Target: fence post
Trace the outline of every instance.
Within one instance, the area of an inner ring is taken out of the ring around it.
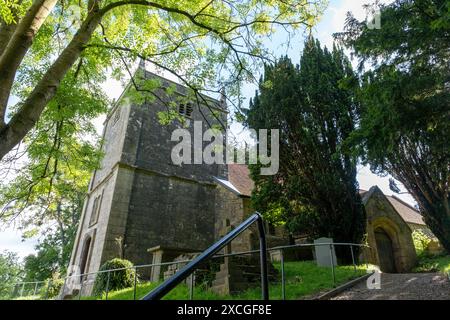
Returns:
[[[64,283],[62,288],[61,295],[62,301],[64,298],[65,292],[67,279],[71,277],[71,275],[70,275],[64,279]]]
[[[134,278],[134,287],[133,296],[133,300],[136,300],[136,293],[137,277],[137,268],[135,265],[134,269],[135,273]]]
[[[105,296],[105,300],[108,300],[109,287],[110,279],[110,273],[112,272],[108,271],[107,276],[106,292]]]
[[[83,280],[83,276],[81,276],[80,285],[79,294],[78,296],[78,300],[81,300],[82,293],[84,281]]]
[[[366,272],[369,268],[369,260],[367,256],[367,255],[369,251],[370,250],[365,249],[367,248],[365,246],[363,250],[364,254],[363,253],[365,261],[366,267]]]
[[[330,258],[332,271],[333,283],[333,287],[335,287],[336,283],[335,269],[334,266],[334,256],[333,251],[334,245],[332,244],[329,245],[330,251]]]
[[[282,300],[286,300],[285,283],[285,277],[284,260],[284,253],[282,248],[280,251],[281,273],[282,279]]]
[[[257,221],[258,226],[260,245],[260,253],[261,275],[261,282],[262,296],[262,300],[269,300],[268,276],[267,269],[267,250],[265,232],[262,216],[260,214]]]
[[[356,264],[354,256],[353,245],[350,245],[351,253],[352,260],[354,268],[354,272],[356,273],[357,271]]]
[[[37,291],[38,283],[37,281],[35,284],[35,285],[33,293],[33,296],[35,296]]]
[[[25,287],[25,283],[23,283],[22,286],[20,293],[20,297],[23,297],[24,287]]]
[[[12,289],[10,297],[11,300],[14,299],[14,295],[16,291],[16,288],[17,284],[14,284],[12,287]]]
[[[45,296],[45,300],[48,300],[50,287],[51,287],[52,279],[49,279],[47,286],[47,288]]]
[[[193,300],[194,292],[194,283],[195,271],[191,274],[190,279],[190,286],[189,291],[190,289],[189,295],[189,299],[192,300]]]

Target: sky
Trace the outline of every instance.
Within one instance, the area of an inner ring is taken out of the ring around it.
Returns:
[[[359,19],[364,19],[366,15],[362,5],[371,1],[369,0],[331,0],[320,22],[314,29],[314,34],[320,41],[324,45],[330,48],[333,44],[332,34],[343,30],[344,25],[347,12],[350,11]],[[37,239],[30,239],[22,241],[20,232],[11,227],[0,230],[0,252],[6,249],[17,253],[22,258],[34,252],[34,247],[37,243]],[[291,48],[286,48],[284,45],[286,38],[285,34],[280,34],[273,38],[271,42],[265,44],[270,46],[277,56],[288,55],[294,63],[298,63],[300,59],[302,44],[304,40],[304,35],[300,34],[291,41]],[[389,188],[389,177],[380,177],[375,175],[366,167],[359,166],[358,171],[358,180],[361,189],[367,190],[376,184],[386,194],[392,194]],[[109,79],[103,86],[105,90],[111,98],[117,99],[120,95],[122,91],[122,87],[120,83]],[[244,96],[248,99],[253,96],[256,89],[256,85],[248,84],[243,87]],[[231,124],[231,130],[236,137],[247,135],[239,124]],[[103,126],[104,117],[101,117],[95,120],[95,124],[100,134]],[[410,195],[399,195],[403,200],[414,205],[415,203]],[[382,3],[393,2],[386,0]],[[356,65],[356,60],[352,62]]]

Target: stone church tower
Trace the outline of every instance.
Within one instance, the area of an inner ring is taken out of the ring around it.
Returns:
[[[215,223],[217,179],[227,181],[227,166],[198,164],[177,166],[172,163],[171,156],[172,147],[179,142],[171,142],[171,135],[174,130],[183,126],[178,120],[169,125],[160,125],[158,113],[167,110],[165,104],[158,100],[137,105],[129,102],[126,89],[104,122],[103,143],[104,158],[100,168],[93,173],[91,180],[71,258],[71,265],[79,267],[81,273],[95,272],[107,260],[118,257],[132,261],[136,265],[149,264],[154,261],[149,249],[158,246],[191,252],[204,250],[215,241]],[[186,118],[187,127],[194,138],[193,121],[203,121],[203,132],[209,128],[204,118],[206,116],[210,125],[227,124],[227,111],[224,103],[205,96],[210,107],[202,107],[201,112],[195,102],[178,105],[180,115]],[[176,86],[175,96],[186,96],[187,88],[144,70],[144,77],[159,79],[163,87]],[[176,101],[173,96],[166,96],[161,92],[164,101]]]

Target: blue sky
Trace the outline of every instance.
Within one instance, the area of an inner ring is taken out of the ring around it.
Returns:
[[[322,44],[331,47],[333,42],[332,34],[343,30],[346,14],[350,10],[358,19],[363,19],[365,15],[362,5],[371,1],[368,0],[331,0],[328,7],[323,16],[320,23],[314,28],[314,35],[320,40]],[[34,252],[34,247],[37,243],[37,239],[30,239],[22,242],[20,232],[11,227],[0,231],[0,252],[6,249],[17,252],[22,257]],[[269,42],[265,44],[270,46],[277,56],[286,54],[291,57],[294,63],[298,63],[300,58],[304,37],[301,33],[291,40],[291,47],[287,48],[283,45],[286,41],[286,35],[281,32]],[[359,167],[358,178],[361,188],[367,190],[372,186],[377,185],[387,194],[392,194],[388,185],[388,177],[379,177],[371,173],[369,169],[364,167]],[[103,86],[112,98],[118,98],[122,90],[120,83],[113,81],[109,81]],[[255,85],[249,84],[242,88],[247,99],[253,96],[256,88]],[[238,136],[242,133],[242,126],[233,123],[232,128],[233,133]],[[95,121],[97,128],[101,132],[102,125],[104,118],[102,117]],[[410,203],[414,204],[413,198],[408,195],[402,195],[401,198]],[[392,2],[387,0],[381,2]]]

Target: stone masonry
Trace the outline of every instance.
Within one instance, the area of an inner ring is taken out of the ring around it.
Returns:
[[[202,114],[196,104],[191,104],[191,111],[184,125],[177,120],[168,125],[160,125],[158,113],[166,111],[166,106],[158,101],[147,101],[139,105],[131,102],[125,90],[105,121],[103,136],[103,150],[105,155],[100,168],[93,173],[71,259],[72,273],[77,272],[84,273],[97,271],[105,261],[118,257],[132,261],[135,265],[150,264],[154,260],[150,249],[158,246],[184,252],[188,250],[203,251],[218,239],[222,220],[228,219],[237,225],[251,212],[248,189],[244,195],[224,187],[219,181],[228,181],[228,167],[223,164],[173,165],[171,158],[172,149],[178,142],[171,142],[171,134],[175,129],[184,127],[188,128],[193,138],[193,121],[203,121],[203,132],[209,128],[205,116],[211,126],[227,123],[227,109],[224,103],[205,96],[210,108],[202,107]],[[159,79],[163,88],[176,85],[175,96],[165,96],[166,101],[177,101],[177,97],[187,97],[187,89],[147,71],[142,70],[147,78]],[[255,236],[253,231],[249,231],[234,241],[233,251],[250,250]],[[84,294],[88,294],[92,289],[92,284],[87,283],[83,285]],[[150,278],[152,272],[148,269],[141,276]],[[164,96],[164,90],[160,90],[159,96]],[[160,261],[165,261],[165,257],[157,257]],[[202,148],[208,143],[204,142]]]

